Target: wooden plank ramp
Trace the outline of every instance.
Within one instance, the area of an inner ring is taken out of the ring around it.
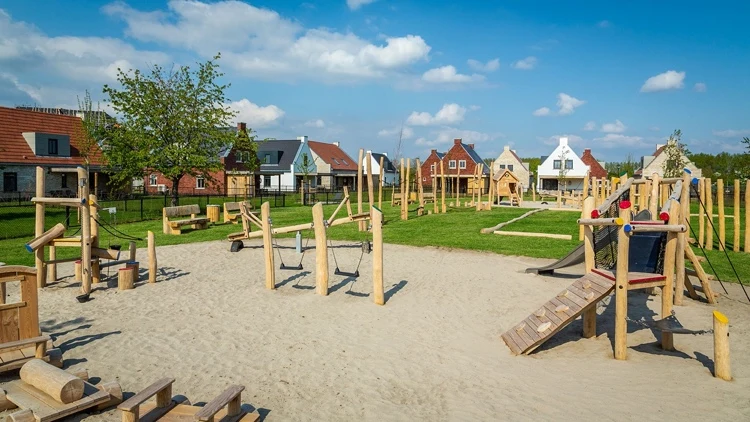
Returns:
[[[598,274],[590,273],[579,279],[542,306],[520,323],[515,325],[501,336],[514,355],[529,354],[570,323],[588,309],[594,306],[613,291],[615,282]]]

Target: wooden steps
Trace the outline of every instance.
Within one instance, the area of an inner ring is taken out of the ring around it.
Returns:
[[[530,353],[574,320],[588,309],[594,306],[613,291],[615,285],[615,281],[598,274],[590,273],[577,280],[567,288],[530,315],[520,323],[515,325],[501,336],[514,355]]]

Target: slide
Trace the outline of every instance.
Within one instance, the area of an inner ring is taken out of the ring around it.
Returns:
[[[520,323],[512,327],[501,336],[514,355],[530,353],[574,320],[588,309],[594,306],[614,290],[615,281],[595,273],[590,273],[576,281],[525,319]]]
[[[525,272],[528,273],[547,275],[553,274],[555,269],[558,269],[573,266],[584,262],[585,258],[584,249],[584,244],[580,243],[575,249],[559,260],[546,266],[534,268],[527,268]]]

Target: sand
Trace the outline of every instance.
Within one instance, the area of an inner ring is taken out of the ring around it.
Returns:
[[[193,403],[208,401],[232,383],[244,384],[243,403],[257,409],[269,421],[429,420],[433,421],[494,420],[745,420],[750,419],[750,358],[746,352],[749,344],[750,308],[736,285],[717,307],[730,318],[733,382],[712,378],[712,336],[675,336],[676,353],[662,353],[651,330],[630,324],[628,361],[612,359],[613,303],[608,299],[601,304],[597,339],[580,339],[581,320],[571,325],[531,356],[513,356],[499,336],[572,282],[573,278],[553,278],[522,273],[527,266],[550,261],[481,253],[385,245],[386,306],[372,304],[371,255],[364,255],[358,281],[334,275],[332,257],[329,297],[314,294],[314,250],[304,256],[305,271],[277,271],[277,291],[264,289],[263,253],[258,240],[239,252],[230,254],[228,242],[210,242],[157,248],[161,272],[158,284],[145,284],[146,252],[140,249],[142,280],[134,290],[118,291],[114,279],[93,294],[93,301],[80,305],[74,300],[78,286],[69,278],[40,292],[40,311],[43,331],[50,334],[64,353],[66,368],[87,368],[91,377],[119,381],[124,391],[133,394],[163,376],[175,377],[174,394],[186,395]],[[690,329],[710,329],[713,306],[686,299],[686,305],[675,310],[682,323]],[[634,292],[630,299],[631,317],[652,316],[660,306],[659,297]],[[352,271],[361,252],[349,243],[337,243],[336,256],[344,271]],[[74,418],[89,421],[120,420],[117,410]],[[281,240],[286,264],[297,263],[291,240]],[[72,274],[71,265],[60,265],[60,276]]]

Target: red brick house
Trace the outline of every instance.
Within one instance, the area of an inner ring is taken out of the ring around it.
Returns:
[[[435,148],[421,165],[422,177],[423,185],[431,188],[433,182],[433,178],[437,178],[438,188],[440,188],[440,161],[443,160],[443,167],[447,180],[448,189],[455,190],[455,185],[456,175],[459,174],[459,190],[463,193],[471,192],[471,189],[477,188],[469,183],[473,176],[477,166],[483,164],[483,160],[474,149],[475,144],[464,144],[460,138],[454,140],[453,146],[445,153],[439,153]],[[489,184],[489,167],[485,164],[480,187],[485,192]]]
[[[585,149],[581,159],[583,163],[589,166],[589,178],[595,178],[599,179],[603,178],[607,178],[608,173],[601,163],[591,154],[591,149]]]

